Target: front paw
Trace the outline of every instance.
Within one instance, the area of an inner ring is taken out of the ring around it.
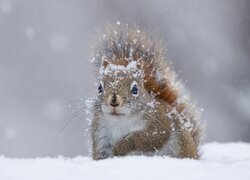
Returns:
[[[93,160],[100,160],[108,158],[109,157],[105,156],[95,155],[97,156],[93,156]]]
[[[99,153],[94,155],[93,158],[95,160],[100,160],[105,159],[111,157],[111,155],[109,153],[105,152],[101,152]]]

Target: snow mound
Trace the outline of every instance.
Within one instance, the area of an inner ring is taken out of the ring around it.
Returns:
[[[203,146],[202,149],[203,154],[200,160],[182,159],[178,159],[166,157],[146,157],[142,156],[117,158],[95,161],[88,157],[65,158],[61,157],[55,158],[18,159],[7,158],[3,156],[0,156],[0,180],[81,180],[96,180],[100,179],[117,180],[128,180],[137,179],[150,180],[155,179],[184,180],[202,180],[229,179],[250,180],[250,144],[244,143],[210,143]]]

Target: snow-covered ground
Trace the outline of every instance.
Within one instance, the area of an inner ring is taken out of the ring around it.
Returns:
[[[3,156],[0,156],[0,180],[88,180],[109,179],[120,180],[124,179],[129,180],[135,179],[152,180],[166,179],[173,180],[175,179],[186,180],[190,179],[195,180],[213,180],[218,179],[235,180],[250,179],[250,144],[244,143],[210,143],[203,146],[202,149],[203,154],[201,160],[182,159],[178,159],[166,157],[145,157],[141,156],[137,157],[128,157],[108,159],[99,161],[94,161],[88,157],[64,158],[65,157],[51,158],[21,159],[7,158]]]

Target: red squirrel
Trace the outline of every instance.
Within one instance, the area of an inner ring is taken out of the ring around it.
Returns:
[[[140,30],[135,26],[131,26],[119,24],[108,27],[105,34],[101,35],[93,57],[95,65],[99,71],[98,78],[99,82],[97,98],[92,109],[93,113],[93,118],[91,124],[92,157],[96,160],[115,156],[136,155],[144,155],[148,156],[159,155],[163,155],[180,158],[191,158],[198,159],[198,149],[202,132],[199,113],[196,107],[188,101],[184,100],[182,94],[181,83],[176,80],[176,75],[167,61],[165,48],[160,41],[153,40],[148,33]]]

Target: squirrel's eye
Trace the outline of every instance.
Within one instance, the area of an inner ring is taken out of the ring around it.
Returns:
[[[98,94],[102,94],[103,92],[103,83],[101,81],[98,87]]]
[[[137,97],[139,93],[138,86],[136,82],[134,81],[131,85],[131,92],[133,96]]]

